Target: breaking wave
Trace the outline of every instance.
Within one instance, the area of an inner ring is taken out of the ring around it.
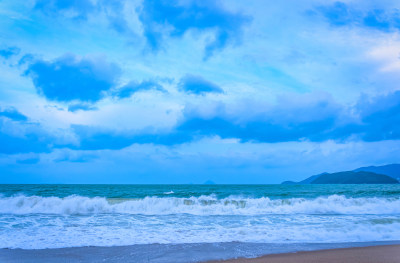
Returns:
[[[339,195],[333,195],[326,197],[320,197],[312,199],[297,198],[283,199],[271,199],[266,197],[260,198],[244,198],[232,196],[224,199],[217,199],[214,195],[187,198],[169,197],[148,197],[141,199],[108,199],[101,197],[95,197],[91,198],[87,197],[74,195],[63,198],[55,197],[47,197],[18,195],[9,197],[0,197],[0,213],[7,214],[30,214],[34,213],[45,214],[106,214],[110,213],[129,214],[157,215],[180,214],[207,215],[252,215],[275,214],[367,214],[375,215],[390,214],[400,214],[400,198],[351,198]]]

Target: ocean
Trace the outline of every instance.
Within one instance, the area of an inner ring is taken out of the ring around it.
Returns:
[[[171,262],[170,255],[175,252],[174,261],[179,262],[190,262],[237,257],[252,257],[270,253],[397,242],[400,238],[400,185],[0,185],[0,248],[32,250],[91,247],[116,247],[129,246],[137,262]],[[183,253],[181,261],[176,258],[177,251]],[[182,251],[188,251],[186,255]]]

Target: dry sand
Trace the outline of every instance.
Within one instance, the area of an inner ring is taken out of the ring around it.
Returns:
[[[386,245],[382,246],[363,247],[353,248],[349,248],[313,251],[307,252],[288,253],[282,254],[274,254],[252,259],[238,259],[222,261],[210,261],[206,263],[275,263],[329,263],[400,263],[400,245]]]

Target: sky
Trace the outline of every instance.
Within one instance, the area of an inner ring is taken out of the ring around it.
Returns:
[[[396,0],[342,0],[227,1],[189,0],[176,1],[158,0],[0,0],[0,183],[203,183],[209,179],[217,183],[279,183],[286,180],[300,180],[313,174],[350,170],[363,166],[400,163],[400,2]]]

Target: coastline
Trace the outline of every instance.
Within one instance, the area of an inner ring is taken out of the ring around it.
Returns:
[[[372,242],[348,243],[316,244],[264,244],[232,242],[226,243],[168,244],[134,245],[126,246],[102,247],[81,247],[46,249],[0,249],[0,262],[17,263],[30,263],[37,262],[46,263],[77,262],[82,263],[113,262],[140,263],[150,262],[161,263],[190,263],[194,262],[215,263],[262,263],[319,262],[342,262],[361,263],[378,262],[385,263],[400,262],[400,241]]]
[[[378,262],[383,263],[400,263],[400,245],[378,245],[380,246],[359,247],[343,248],[312,251],[304,251],[291,253],[271,254],[256,258],[243,258],[227,260],[208,261],[204,263],[316,263],[320,262],[329,263],[335,263],[339,262],[344,263],[374,263]]]

